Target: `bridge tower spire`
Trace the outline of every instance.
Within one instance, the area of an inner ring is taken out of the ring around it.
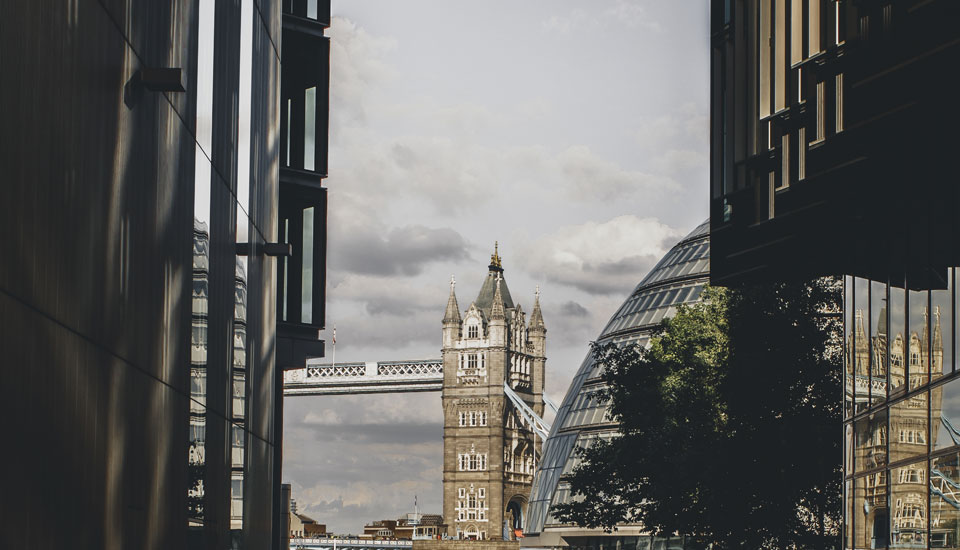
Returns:
[[[503,275],[504,268],[497,244],[478,296],[463,313],[450,310],[457,307],[452,285],[443,324],[443,383],[442,398],[444,413],[443,515],[450,537],[493,539],[513,538],[515,530],[521,528],[534,473],[534,466],[539,460],[540,444],[505,394],[505,384],[542,418],[543,412],[543,382],[545,330],[537,296],[528,328],[523,309],[514,303]]]
[[[458,339],[462,321],[455,292],[455,278],[451,274],[450,289],[450,293],[443,320],[443,347],[446,348],[452,346],[454,341]]]

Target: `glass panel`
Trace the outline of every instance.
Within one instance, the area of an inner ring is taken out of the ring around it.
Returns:
[[[775,20],[776,27],[774,31],[774,35],[775,51],[774,55],[775,75],[776,80],[774,88],[775,100],[775,110],[780,111],[786,107],[786,72],[787,54],[786,50],[787,46],[786,41],[786,0],[775,0],[776,9]]]
[[[760,34],[758,47],[759,53],[760,109],[759,116],[762,118],[771,115],[770,101],[771,75],[770,77],[771,55],[770,47],[771,41],[771,4],[772,0],[760,0],[759,17]]]
[[[931,448],[936,449],[943,449],[960,444],[960,380],[955,380],[931,389]]]
[[[312,87],[305,90],[304,121],[304,164],[303,168],[306,170],[315,170],[315,160],[316,118],[316,87]]]
[[[808,9],[808,57],[820,52],[820,0],[809,0]]]
[[[291,123],[292,103],[292,99],[288,99],[286,107],[286,120],[287,124],[286,145],[287,143],[286,153],[285,166],[290,166],[291,158]]]
[[[850,417],[854,414],[856,390],[854,347],[854,335],[853,312],[855,305],[853,301],[853,278],[848,276],[844,278],[844,318],[845,368],[844,411],[845,417]]]
[[[208,286],[211,198],[211,165],[208,156],[211,152],[212,135],[215,4],[212,0],[199,2],[198,27],[195,171],[194,180],[193,253],[193,276],[195,288],[200,287],[201,291],[195,293],[192,303],[191,360],[191,392],[194,397],[189,406],[189,417],[187,514],[188,528],[199,529],[204,521],[204,502],[206,402],[205,396],[207,389],[206,371],[207,363]]]
[[[851,476],[854,472],[854,465],[853,461],[855,444],[854,437],[854,426],[852,422],[845,422],[843,429],[844,430],[843,441],[844,463],[843,461],[844,476]]]
[[[871,282],[870,289],[870,331],[871,391],[872,403],[877,403],[885,400],[887,383],[886,377],[887,343],[887,332],[886,283]]]
[[[895,404],[890,409],[890,420],[889,443],[890,463],[914,456],[922,455],[927,453],[928,425],[927,392],[921,392]]]
[[[857,472],[884,466],[887,464],[887,410],[882,410],[856,421],[855,430],[856,447],[855,452],[855,467]]]
[[[855,508],[854,481],[848,480],[845,484],[845,496],[843,510],[844,534],[844,549],[854,549],[853,535],[854,529],[854,515],[852,512]]]
[[[930,484],[930,548],[944,548],[955,549],[960,548],[960,456],[955,452],[932,460],[929,478]]]
[[[847,524],[854,536],[853,548],[882,548],[886,546],[888,528],[887,487],[886,470],[857,478],[854,487],[854,493],[853,506],[849,513],[852,525]]]
[[[906,325],[905,306],[906,295],[903,288],[890,287],[889,309],[890,331],[889,358],[889,371],[890,397],[903,391],[905,387],[905,361],[906,343],[904,334]]]
[[[953,285],[951,279],[948,275],[948,289],[931,290],[931,355],[930,359],[931,381],[939,378],[945,370],[951,372],[953,344],[953,333],[952,320],[953,314],[952,303]]]
[[[887,491],[888,487],[887,470],[881,470],[858,479],[857,485],[862,493],[863,504],[856,509],[857,517],[855,521],[858,535],[863,537],[866,546],[857,545],[857,548],[883,548],[887,545],[889,517],[888,508]]]
[[[317,9],[317,0],[307,0],[307,16],[308,18],[316,20],[318,16],[317,15],[318,10]]]
[[[927,539],[926,535],[927,511],[927,464],[925,460],[891,470],[890,484],[890,548],[925,548]]]
[[[803,0],[791,0],[791,50],[790,54],[791,64],[799,63],[803,58],[802,44],[803,42]]]
[[[909,356],[908,365],[908,382],[911,389],[916,388],[928,381],[929,335],[928,321],[929,317],[928,302],[929,296],[927,291],[909,291],[909,329],[908,352]]]
[[[312,324],[313,302],[313,277],[314,221],[314,207],[309,207],[303,210],[302,273],[301,310],[301,323]]]
[[[854,325],[854,340],[852,356],[854,360],[857,383],[857,392],[856,399],[859,409],[869,403],[870,385],[870,375],[869,368],[870,364],[869,349],[867,338],[867,323],[869,319],[869,280],[857,277],[854,281],[854,298],[855,302]]]

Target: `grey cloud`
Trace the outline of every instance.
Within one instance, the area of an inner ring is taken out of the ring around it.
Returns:
[[[584,317],[589,315],[589,311],[577,302],[573,301],[567,301],[560,306],[560,312],[563,314],[578,317]]]
[[[346,424],[317,427],[314,431],[317,436],[340,442],[344,442],[388,444],[418,444],[442,441],[443,431],[443,424],[431,424],[398,425],[393,423],[384,423],[382,424]]]
[[[338,269],[363,274],[387,276],[393,275],[414,276],[422,273],[425,264],[440,261],[452,261],[456,262],[469,259],[466,242],[458,232],[449,228],[432,229],[421,225],[410,225],[392,229],[385,237],[371,230],[356,226],[340,234],[331,251],[332,265],[336,265]]]

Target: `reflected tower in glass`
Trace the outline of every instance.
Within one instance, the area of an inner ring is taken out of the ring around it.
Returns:
[[[617,433],[618,425],[607,416],[608,405],[597,399],[597,392],[604,387],[601,368],[594,364],[592,354],[588,353],[571,384],[555,418],[549,438],[545,441],[542,459],[537,471],[529,501],[523,547],[574,547],[588,549],[604,547],[665,548],[688,548],[687,541],[682,537],[655,540],[638,525],[620,525],[615,533],[604,533],[600,530],[582,528],[558,522],[552,514],[553,506],[570,500],[570,488],[559,478],[576,467],[575,447],[588,447],[598,440],[611,437]],[[621,345],[646,345],[652,333],[664,318],[675,314],[677,306],[699,301],[704,285],[709,282],[710,220],[701,224],[672,248],[642,280],[612,317],[597,339],[597,343],[615,343]]]
[[[916,290],[893,285],[855,277],[845,277],[844,479],[844,549],[910,548],[960,548],[960,474],[957,469],[960,452],[960,383],[958,379],[955,339],[957,320],[957,268],[950,268],[946,282],[940,289]]]

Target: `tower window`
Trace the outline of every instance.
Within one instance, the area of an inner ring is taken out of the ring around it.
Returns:
[[[477,339],[479,336],[479,330],[476,324],[469,325],[467,330],[468,338],[473,339]]]

